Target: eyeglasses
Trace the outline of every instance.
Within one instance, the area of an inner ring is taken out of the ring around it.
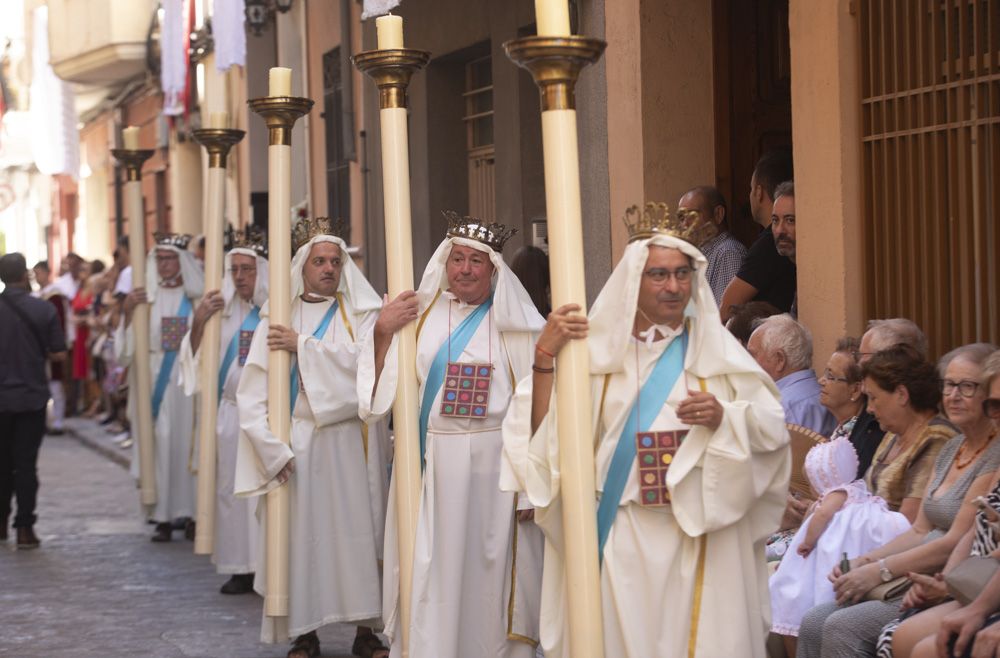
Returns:
[[[820,379],[831,381],[835,381],[845,383],[851,383],[850,379],[843,377],[839,377],[835,376],[829,369],[825,369],[821,375]]]
[[[987,398],[982,404],[983,414],[995,420],[1000,420],[1000,399],[996,398]]]
[[[682,267],[672,271],[664,268],[653,268],[646,270],[643,274],[655,283],[660,284],[664,283],[672,277],[679,283],[684,283],[689,281],[695,269],[687,267]]]
[[[233,276],[237,276],[241,274],[251,274],[256,273],[256,266],[232,266],[229,271]]]
[[[952,395],[956,389],[962,397],[969,398],[973,397],[976,393],[979,387],[979,383],[974,381],[966,380],[958,382],[950,380],[944,380],[941,385],[941,389],[944,396]]]

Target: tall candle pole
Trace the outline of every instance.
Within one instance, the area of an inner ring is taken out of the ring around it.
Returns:
[[[296,121],[311,110],[313,100],[290,96],[289,69],[271,69],[270,96],[247,101],[251,110],[264,118],[269,130],[268,164],[269,174],[268,234],[269,252],[269,323],[287,326],[291,325],[290,272],[291,248],[290,224],[291,204],[291,132]],[[265,614],[272,617],[288,617],[289,543],[289,502],[287,483],[270,490],[266,499],[266,581]],[[291,410],[290,405],[290,354],[282,349],[268,352],[268,414],[270,431],[282,442],[290,443]]]
[[[199,421],[200,441],[197,488],[195,554],[210,555],[214,552],[216,485],[216,456],[218,389],[215,383],[218,379],[220,352],[221,319],[219,314],[215,314],[206,322],[199,348],[201,352],[200,371],[201,388]],[[193,138],[204,146],[208,153],[208,211],[205,224],[205,290],[221,290],[223,273],[223,227],[226,163],[230,148],[244,138],[244,131],[225,128],[226,116],[214,116],[210,127],[193,131]]]
[[[553,309],[573,302],[586,312],[586,299],[574,85],[583,67],[598,60],[607,44],[599,40],[569,35],[568,20],[554,10],[554,5],[566,6],[566,0],[537,0],[538,26],[563,26],[565,34],[519,38],[504,45],[508,58],[530,71],[541,92],[542,125],[551,286]],[[577,658],[600,658],[604,652],[596,526],[594,449],[591,441],[592,419],[589,355],[586,341],[572,340],[557,356],[556,401],[557,405],[566,578],[569,613],[569,654]],[[542,7],[551,11],[543,22]]]
[[[150,349],[150,325],[149,304],[138,304],[133,311],[131,327],[133,332],[135,349],[131,366],[135,377],[135,389],[132,393],[135,406],[137,426],[132,428],[138,441],[140,497],[143,506],[153,507],[157,501],[153,427]],[[143,163],[154,154],[154,150],[138,149],[138,129],[134,127],[125,128],[125,148],[111,150],[112,155],[126,168],[125,198],[129,229],[129,250],[133,287],[144,287],[146,279],[146,237],[141,180]]]
[[[402,19],[395,16],[378,18],[379,50],[358,53],[352,58],[355,66],[374,80],[379,92],[388,294],[392,299],[405,290],[414,290],[410,196],[406,90],[413,74],[428,63],[429,52],[402,48]],[[414,546],[421,490],[419,454],[418,396],[419,388],[416,373],[416,324],[411,322],[398,333],[399,378],[393,410],[394,438],[393,476],[395,480],[400,583],[399,592],[402,656],[408,656],[412,590]]]

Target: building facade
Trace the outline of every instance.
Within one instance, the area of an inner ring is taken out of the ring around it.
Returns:
[[[798,294],[800,317],[816,336],[816,361],[822,364],[839,335],[860,333],[870,318],[906,316],[926,328],[935,356],[958,344],[979,340],[1000,341],[1000,275],[995,255],[1000,248],[1000,5],[989,0],[917,3],[905,0],[573,0],[570,5],[575,32],[609,42],[603,58],[583,72],[577,94],[588,294],[593,299],[627,243],[621,217],[630,204],[664,200],[673,208],[684,191],[696,185],[715,184],[729,202],[732,232],[748,244],[759,230],[749,215],[749,178],[757,158],[769,148],[789,145],[794,149],[798,224]],[[267,133],[261,119],[248,113],[245,100],[267,94],[267,69],[278,64],[293,69],[292,91],[317,103],[293,130],[293,217],[323,215],[350,219],[350,244],[377,289],[386,286],[377,92],[350,63],[350,54],[375,47],[374,21],[361,22],[358,0],[293,0],[280,4],[248,0],[265,8],[266,21],[247,33],[247,65],[216,72],[211,44],[191,48],[192,101],[186,116],[168,120],[161,115],[162,98],[149,59],[156,50],[158,2],[122,2],[135,17],[111,21],[102,38],[67,34],[81,6],[110,17],[112,0],[48,0],[54,69],[98,101],[80,115],[80,172],[51,181],[48,235],[97,253],[123,232],[119,172],[108,154],[125,124],[141,125],[143,146],[158,149],[144,176],[147,228],[202,232],[204,156],[189,135],[210,111],[225,109],[248,135],[231,154],[227,192],[229,222],[267,224]],[[432,52],[429,65],[415,76],[409,90],[411,183],[415,268],[418,276],[445,229],[441,211],[452,210],[518,227],[508,251],[527,244],[545,245],[545,204],[538,94],[529,75],[506,59],[503,43],[535,32],[532,0],[404,0],[397,11],[404,19],[406,45]],[[213,2],[184,0],[196,29],[206,34]]]

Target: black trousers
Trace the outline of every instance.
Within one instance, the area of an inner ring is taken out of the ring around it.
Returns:
[[[45,431],[46,414],[44,409],[28,412],[0,412],[0,518],[8,518],[11,510],[12,494],[17,496],[17,512],[13,526],[17,528],[33,526],[37,518],[35,514],[37,494],[39,485],[36,466],[39,450]]]

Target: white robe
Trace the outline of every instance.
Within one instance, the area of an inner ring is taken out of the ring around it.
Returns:
[[[211,559],[219,574],[247,574],[255,571],[259,525],[252,500],[234,496],[237,446],[240,429],[236,395],[237,388],[243,369],[239,362],[238,352],[228,369],[218,404],[216,431],[216,481],[214,549]],[[186,390],[189,394],[201,390],[201,350],[192,352],[190,330],[183,340],[179,356],[180,372]],[[253,307],[239,298],[233,300],[231,314],[221,316],[220,367],[230,344]],[[218,388],[217,379],[213,377],[206,384]]]
[[[717,397],[724,409],[722,424],[714,433],[703,427],[692,427],[672,461],[667,480],[672,506],[641,507],[636,469],[633,463],[605,548],[601,576],[605,656],[618,658],[687,657],[693,619],[698,615],[694,655],[705,658],[728,656],[763,656],[769,621],[769,597],[762,541],[778,525],[784,505],[790,466],[782,409],[775,394],[755,374],[745,373],[707,378],[706,389]],[[505,456],[503,487],[524,489],[536,510],[536,520],[547,535],[542,603],[542,645],[548,658],[572,656],[568,635],[564,571],[559,460],[554,397],[547,418],[531,437],[531,377],[521,383],[504,424]],[[638,382],[645,379],[670,341],[662,340],[649,344],[631,340],[622,371],[609,375],[598,429],[598,413],[594,413],[596,483],[602,489],[615,448],[638,391]],[[687,373],[677,381],[651,430],[685,429],[674,414],[677,404],[700,385],[698,378]],[[706,542],[700,608],[692,607],[699,576],[699,555]],[[599,407],[606,377],[594,375],[592,382],[593,405]]]
[[[533,522],[519,523],[515,520],[515,494],[499,491],[502,438],[500,427],[518,377],[530,372],[534,336],[524,331],[500,334],[490,316],[484,317],[464,352],[451,354],[451,361],[494,363],[487,418],[481,421],[440,416],[441,390],[437,394],[429,416],[424,471],[415,549],[409,648],[410,658],[531,657],[536,653],[542,538]],[[449,293],[442,293],[425,314],[417,344],[417,371],[422,397],[429,366],[453,329],[477,307],[452,302],[449,324]],[[368,340],[358,375],[363,417],[378,417],[389,412],[395,397],[398,374],[397,341],[393,339],[374,397],[374,343]],[[384,616],[386,633],[391,639],[399,636],[398,599],[399,578],[394,490],[390,495],[385,550]],[[401,644],[392,644],[392,658],[401,655]]]
[[[237,392],[241,429],[235,485],[237,496],[259,496],[278,485],[274,477],[294,455],[295,472],[288,481],[290,500],[290,536],[289,616],[275,624],[275,618],[263,617],[261,636],[262,642],[280,642],[337,621],[370,625],[381,616],[379,561],[387,491],[388,436],[383,423],[369,424],[366,459],[363,426],[358,417],[356,378],[359,344],[354,341],[372,332],[377,313],[371,312],[359,316],[347,309],[347,316],[355,319],[349,329],[338,310],[321,339],[311,337],[331,302],[306,303],[297,298],[293,303],[291,327],[299,334],[298,357],[300,381],[304,389],[299,391],[292,416],[291,447],[279,441],[269,429],[267,411],[267,336],[269,321],[264,308]],[[265,596],[267,554],[263,543],[267,518],[263,519],[255,590]],[[266,509],[261,499],[260,513]]]
[[[180,359],[178,355],[166,386],[159,412],[154,422],[154,435],[155,473],[157,500],[148,517],[158,522],[168,522],[181,517],[193,517],[195,513],[196,481],[196,460],[193,443],[195,430],[195,400],[185,394],[178,377]],[[154,391],[165,353],[161,349],[161,317],[176,316],[184,291],[183,287],[159,289],[154,301],[150,306],[150,335],[151,385]],[[134,368],[129,368],[129,396],[127,410],[134,438],[131,471],[134,477],[138,478],[139,450],[138,426],[134,396],[137,390],[134,375]],[[116,350],[120,349],[119,359],[123,366],[130,366],[136,349],[131,324],[128,329],[119,328],[115,341]],[[192,310],[197,301],[191,300]]]

